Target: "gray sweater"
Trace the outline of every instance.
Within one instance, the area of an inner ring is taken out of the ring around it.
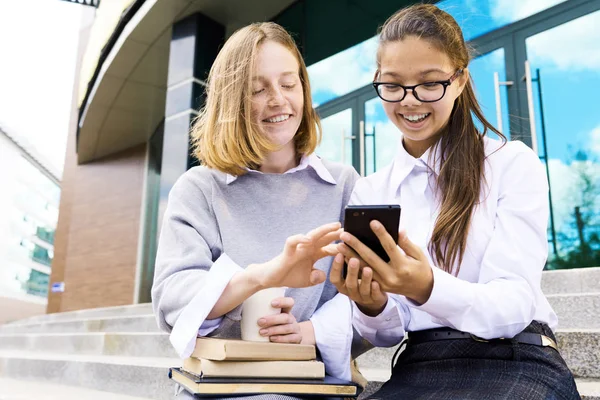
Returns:
[[[282,251],[286,238],[295,234],[308,232],[324,223],[342,221],[343,212],[358,176],[352,167],[320,160],[337,184],[325,181],[312,166],[287,174],[265,174],[250,172],[230,182],[227,174],[205,167],[192,168],[181,176],[170,192],[158,247],[152,296],[153,308],[161,329],[170,332],[182,311],[199,292],[212,284],[206,278],[211,266],[224,253],[241,267],[270,260]],[[316,310],[337,293],[330,281],[310,288],[288,289],[286,295],[295,298],[293,314],[299,322],[308,320]],[[240,338],[241,305],[225,315],[213,336]],[[332,258],[324,258],[316,266],[328,274]],[[214,304],[206,305],[212,309]]]

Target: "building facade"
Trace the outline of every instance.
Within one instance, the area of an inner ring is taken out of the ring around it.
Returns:
[[[52,267],[51,283],[64,283],[65,292],[49,293],[48,312],[149,302],[158,229],[169,191],[178,177],[195,163],[189,149],[189,125],[203,103],[204,81],[222,42],[238,28],[254,21],[276,21],[293,33],[309,68],[314,99],[323,122],[323,140],[317,152],[323,157],[353,165],[364,176],[391,162],[400,138],[386,119],[371,83],[375,67],[376,32],[390,14],[412,2],[407,0],[346,1],[295,0],[116,0],[101,2],[94,21],[83,34],[79,69],[79,87],[75,94]],[[447,0],[436,3],[455,17],[474,51],[470,71],[486,116],[511,140],[521,140],[536,150],[545,165],[551,188],[552,217],[548,228],[549,254],[548,268],[600,266],[600,119],[596,110],[595,92],[600,88],[600,32],[600,0],[491,1],[485,0]]]
[[[60,193],[60,184],[56,171],[43,162],[31,147],[0,128],[0,168],[6,172],[0,175],[0,185],[2,192],[0,199],[0,323],[24,317],[45,313],[46,308],[53,254],[54,235],[58,218],[58,209]]]

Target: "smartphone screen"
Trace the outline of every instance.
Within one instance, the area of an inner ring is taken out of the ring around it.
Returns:
[[[347,206],[345,210],[344,230],[350,233],[374,252],[385,262],[389,262],[389,257],[375,234],[370,227],[370,223],[373,219],[379,221],[385,228],[397,244],[401,209],[400,205],[395,205],[373,205]],[[347,266],[344,266],[344,278],[346,275]]]

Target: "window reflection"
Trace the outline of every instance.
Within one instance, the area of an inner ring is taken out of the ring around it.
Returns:
[[[402,134],[394,124],[387,118],[380,99],[376,97],[365,103],[365,111],[366,119],[365,128],[366,174],[368,175],[392,163],[398,148]]]
[[[532,67],[536,122],[540,157],[548,168],[551,190],[553,223],[549,229],[548,235],[551,246],[548,267],[553,269],[596,266],[600,266],[600,118],[597,111],[597,94],[600,90],[600,49],[597,44],[600,40],[600,32],[594,28],[600,25],[600,10],[526,39],[527,55]],[[570,101],[566,101],[565,93],[569,94]],[[545,155],[543,144],[548,151]],[[551,245],[556,241],[556,249]]]
[[[377,41],[376,32],[372,32],[374,36],[352,47],[309,66],[308,70],[313,94],[313,101],[316,107],[370,83],[376,68],[376,58]],[[464,38],[468,41],[489,32],[533,15],[565,1],[564,0],[445,0],[435,4],[439,7],[450,14],[456,19],[462,30]],[[558,41],[569,47],[569,41]],[[582,30],[582,32],[591,32],[591,30]],[[578,61],[579,57],[571,59]]]
[[[376,63],[375,56],[377,45],[377,38],[373,37],[367,40],[312,65],[308,67],[309,77],[311,82],[311,86],[314,106],[318,106],[368,84],[372,81],[376,68]]]

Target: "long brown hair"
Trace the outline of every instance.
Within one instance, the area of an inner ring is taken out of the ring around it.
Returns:
[[[484,166],[485,158],[483,138],[490,130],[506,141],[505,137],[486,120],[476,99],[470,74],[462,92],[456,100],[448,123],[435,146],[439,146],[440,159],[431,161],[440,163],[439,173],[436,183],[436,190],[440,196],[441,202],[440,211],[434,227],[428,249],[441,269],[458,274],[466,248],[468,235],[473,212],[479,200],[481,188],[484,181]],[[452,16],[431,4],[420,4],[408,7],[397,12],[388,19],[381,29],[377,62],[380,67],[380,51],[386,43],[402,40],[407,37],[412,36],[426,40],[448,56],[456,69],[467,69],[471,57],[471,53],[463,37],[461,29]],[[483,124],[483,132],[478,132],[473,119],[473,115]]]
[[[191,133],[194,155],[206,166],[234,175],[241,175],[246,172],[245,167],[256,168],[261,165],[267,154],[278,149],[260,130],[251,118],[252,75],[260,45],[267,41],[273,41],[286,47],[295,57],[299,65],[299,76],[302,84],[304,101],[302,121],[294,138],[296,155],[309,155],[314,151],[321,139],[321,127],[319,118],[312,105],[310,84],[305,63],[292,37],[284,28],[274,22],[262,22],[249,25],[235,32],[226,42],[216,58],[210,70],[206,90],[207,97],[205,105],[196,119]]]

